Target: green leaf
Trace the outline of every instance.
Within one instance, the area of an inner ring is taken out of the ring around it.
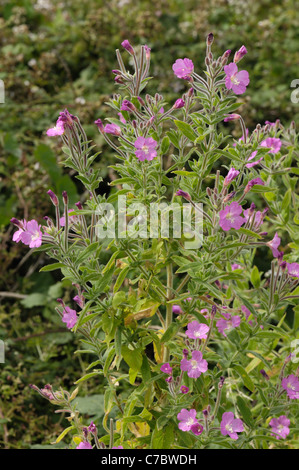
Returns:
[[[185,122],[177,120],[174,121],[174,122],[176,126],[182,133],[185,136],[190,140],[193,142],[196,140],[197,136],[197,135],[191,126],[191,125]]]
[[[251,412],[249,408],[243,399],[239,394],[237,397],[237,405],[239,409],[241,415],[244,421],[249,427],[253,427],[254,425],[253,418]]]
[[[46,272],[53,271],[57,269],[59,269],[64,267],[66,266],[62,263],[58,262],[57,263],[53,263],[45,266],[40,269],[40,272]]]
[[[165,343],[172,339],[176,334],[178,331],[181,325],[175,322],[174,322],[170,324],[170,325],[163,335],[160,341],[162,342],[160,343]]]
[[[140,349],[130,349],[128,346],[124,345],[121,350],[121,355],[122,353],[123,358],[130,368],[138,371],[141,369],[142,363],[142,355]]]
[[[243,382],[243,383],[247,389],[248,388],[251,392],[254,392],[254,384],[249,376],[243,367],[237,364],[233,364],[233,369],[237,371]]]
[[[251,273],[251,282],[255,288],[259,288],[260,286],[260,274],[258,268],[255,266],[254,266]]]
[[[115,293],[118,291],[125,279],[130,269],[130,266],[125,267],[127,268],[122,269],[115,283],[113,291]]]

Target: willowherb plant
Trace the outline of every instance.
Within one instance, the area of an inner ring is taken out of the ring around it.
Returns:
[[[12,238],[45,252],[57,262],[44,267],[42,271],[61,270],[63,277],[71,281],[75,290],[74,309],[59,298],[57,311],[66,327],[80,336],[84,353],[94,355],[94,361],[76,384],[102,376],[105,382],[103,435],[98,434],[97,423],[84,423],[74,405],[78,387],[71,393],[61,389],[55,392],[49,383],[42,388],[31,386],[62,411],[68,413],[70,424],[58,438],[57,443],[68,434],[71,448],[214,448],[266,448],[278,446],[296,447],[296,401],[299,397],[299,383],[294,341],[298,327],[299,268],[298,199],[295,186],[299,169],[291,165],[298,159],[297,137],[294,123],[286,130],[280,122],[260,124],[250,133],[242,116],[235,113],[241,103],[235,103],[235,95],[243,95],[249,83],[249,73],[238,66],[248,50],[242,45],[229,64],[230,50],[215,60],[211,50],[213,34],[207,36],[206,69],[202,75],[197,73],[190,58],[177,59],[173,65],[174,74],[185,81],[190,88],[169,107],[160,94],[140,96],[148,80],[151,52],[149,46],[141,46],[138,53],[127,40],[121,44],[131,57],[134,71],[128,73],[119,50],[117,56],[119,68],[113,71],[122,93],[114,96],[110,103],[118,118],[107,118],[107,125],[99,119],[94,122],[120,163],[110,166],[117,175],[110,183],[112,190],[107,198],[96,193],[101,177],[92,165],[100,153],[94,153],[78,117],[62,111],[55,126],[47,131],[48,136],[61,136],[66,157],[64,165],[73,169],[91,197],[69,208],[67,193],[63,193],[63,213],[55,193],[48,191],[56,211],[56,223],[46,216],[47,226],[41,227],[36,220],[11,221],[19,228]],[[224,121],[240,123],[241,137],[231,145],[229,135],[223,135]],[[268,272],[260,272],[255,263],[268,252],[273,259]]]

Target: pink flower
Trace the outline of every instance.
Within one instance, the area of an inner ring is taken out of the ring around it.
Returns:
[[[229,231],[232,227],[233,228],[237,230],[245,223],[245,219],[239,215],[242,213],[242,206],[240,205],[236,202],[232,202],[231,204],[226,206],[225,209],[220,211],[219,213],[220,217],[219,224],[221,228],[225,231]]]
[[[13,218],[9,221],[12,223],[17,227],[19,228],[19,230],[13,234],[13,241],[17,243],[20,241],[21,241],[21,237],[24,232],[26,229],[26,225],[27,223],[25,219],[22,221],[17,220],[19,219]]]
[[[14,241],[18,242],[20,241],[31,248],[36,248],[42,245],[42,233],[40,229],[41,225],[38,224],[36,220],[32,220],[27,222],[24,219],[23,224],[23,228],[21,228],[14,234],[13,239]]]
[[[244,190],[244,193],[247,194],[254,185],[264,185],[264,183],[262,179],[259,177],[249,181],[246,186]]]
[[[184,198],[189,201],[191,200],[191,198],[190,194],[180,189],[175,193],[176,196],[180,196]]]
[[[197,423],[197,424],[192,425],[190,431],[191,429],[191,431],[194,435],[198,435],[197,436],[202,434],[204,428],[203,427],[201,424]]]
[[[258,228],[262,223],[264,218],[263,214],[261,211],[257,211],[256,213],[255,211],[254,224],[254,228]],[[247,222],[251,223],[254,213],[252,213],[251,209],[248,209],[244,211],[243,214]]]
[[[221,319],[217,321],[216,326],[218,330],[222,335],[226,337],[227,336],[224,330],[230,330],[239,326],[241,322],[241,321],[240,317],[236,315],[234,316],[228,313],[222,313],[222,314],[225,318],[226,319]]]
[[[292,374],[288,376],[284,378],[283,377],[281,384],[283,389],[287,391],[287,394],[290,399],[299,399],[299,381],[297,377],[293,374]]]
[[[263,159],[263,158],[262,156],[259,160],[249,163],[248,162],[245,166],[248,168],[254,167],[255,166],[259,164]],[[254,151],[248,159],[247,161],[250,161],[254,159],[257,153],[257,151]]]
[[[75,223],[77,219],[77,216],[75,215],[71,215],[73,216],[69,216],[68,219],[69,223],[72,224],[70,223]],[[65,216],[63,215],[60,219],[60,224],[63,228],[65,225]],[[73,212],[75,210],[73,209],[69,209],[68,212],[69,213]]]
[[[261,142],[260,146],[263,147],[270,148],[269,153],[271,153],[275,154],[279,152],[282,144],[280,139],[278,138],[272,138],[270,137]]]
[[[232,272],[233,271],[237,269],[243,269],[241,265],[235,263],[231,265]]]
[[[121,446],[117,446],[111,448],[113,449],[124,449],[124,447],[120,445]]]
[[[136,157],[141,161],[147,160],[150,161],[154,159],[157,155],[157,151],[155,150],[157,145],[157,142],[152,138],[151,137],[147,138],[142,137],[138,137],[135,142],[134,145],[136,149],[135,152]]]
[[[236,63],[240,61],[247,53],[247,50],[245,46],[243,44],[240,49],[235,53],[234,58],[234,63]]]
[[[126,120],[123,116],[122,113],[118,113],[119,118],[120,122],[123,122],[121,123],[126,124]]]
[[[189,79],[194,70],[194,66],[193,61],[187,58],[183,58],[185,59],[177,59],[173,65],[172,68],[176,76],[179,78],[185,79]]]
[[[229,171],[226,177],[225,177],[223,185],[226,187],[227,186],[238,176],[240,172],[234,168],[232,166]]]
[[[134,55],[134,50],[129,41],[128,40],[124,40],[121,44],[130,54]]]
[[[195,425],[199,424],[196,418],[196,410],[192,408],[189,412],[188,410],[183,408],[179,413],[178,412],[177,418],[180,422],[178,426],[180,430],[185,431],[183,432],[190,431],[192,426]]]
[[[231,63],[228,65],[224,66],[224,71],[226,75],[225,84],[227,89],[233,91],[236,95],[243,94],[246,90],[246,86],[250,83],[248,71],[243,70],[238,73],[238,68],[235,63]]]
[[[57,121],[56,125],[52,128],[49,128],[46,133],[49,136],[53,136],[62,135],[64,132],[64,126],[62,121]]]
[[[209,326],[203,323],[199,323],[199,322],[195,320],[188,324],[186,334],[189,338],[194,339],[205,339],[207,338],[207,334],[209,330]]]
[[[297,263],[287,263],[287,267],[288,273],[290,276],[299,278],[299,264]]]
[[[106,126],[104,128],[104,132],[110,134],[117,136],[119,136],[121,133],[121,129],[118,125],[114,124],[106,124]]]
[[[164,363],[166,364],[163,364],[160,368],[161,371],[169,375],[173,374],[172,373],[172,369],[173,370],[169,363]]]
[[[121,107],[120,109],[124,111],[129,111],[129,112],[133,111],[132,112],[136,110],[136,107],[128,100],[124,100],[122,103]]]
[[[224,122],[228,122],[234,120],[238,120],[240,119],[240,115],[239,114],[231,113],[232,114],[228,114],[224,119]]]
[[[239,432],[243,432],[244,431],[244,427],[242,421],[239,419],[235,419],[234,417],[234,413],[232,412],[224,412],[222,416],[222,420],[220,425],[221,433],[224,436],[229,435],[229,437],[237,441],[238,437],[237,433]]]
[[[83,441],[75,448],[78,449],[92,449],[92,445],[88,442],[87,441]]]
[[[281,242],[281,240],[278,236],[277,232],[276,231],[274,238],[270,241],[265,244],[270,247],[272,251],[274,257],[278,257],[280,253],[278,249],[279,246]]]
[[[177,99],[174,105],[173,104],[173,109],[177,109],[181,108],[185,106],[185,101],[182,99]]]
[[[77,315],[76,311],[67,306],[64,309],[63,313],[62,322],[64,322],[67,326],[68,329],[72,329],[75,325],[77,322]]]
[[[183,386],[180,387],[180,389],[181,393],[186,394],[189,392],[189,387],[183,385]]]
[[[276,418],[272,418],[269,424],[272,428],[273,433],[270,435],[276,437],[276,439],[282,439],[286,438],[290,431],[289,429],[290,421],[285,415],[281,415],[280,417]]]
[[[187,371],[187,375],[192,378],[198,378],[202,373],[206,372],[208,368],[208,364],[206,360],[204,360],[201,351],[193,351],[192,354],[192,358],[193,359],[189,360],[185,358],[181,360],[181,370],[183,371]]]
[[[175,314],[182,314],[183,312],[183,311],[179,305],[174,304],[172,307],[172,312]]]

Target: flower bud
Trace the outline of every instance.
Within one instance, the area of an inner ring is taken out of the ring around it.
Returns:
[[[49,190],[48,190],[47,194],[49,195],[55,207],[57,207],[59,204],[58,198],[57,197],[53,191]]]
[[[234,58],[234,63],[238,63],[244,56],[245,55],[247,54],[247,50],[245,46],[243,44],[242,47],[235,53]]]
[[[125,50],[126,49],[131,55],[135,55],[135,52],[133,48],[128,40],[124,40],[121,44]]]
[[[210,46],[212,45],[214,38],[214,37],[213,33],[209,33],[206,40],[207,45]]]

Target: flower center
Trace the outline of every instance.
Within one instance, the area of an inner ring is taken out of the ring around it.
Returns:
[[[231,76],[231,79],[232,83],[237,85],[241,82],[237,79],[236,75],[232,75],[234,76]]]
[[[189,418],[187,422],[185,423],[189,426],[192,426],[194,423],[194,419],[193,418]]]
[[[35,231],[32,236],[32,240],[36,240],[39,239],[40,236],[38,231]]]
[[[193,369],[197,368],[197,361],[196,360],[192,360],[190,361],[192,368]]]
[[[227,431],[230,431],[228,432],[233,433],[233,430],[232,423],[228,423],[225,427]]]
[[[149,150],[148,146],[144,145],[142,148],[142,151],[146,154],[148,154]]]
[[[290,383],[288,383],[287,386],[289,389],[294,390],[295,390],[295,386]]]

